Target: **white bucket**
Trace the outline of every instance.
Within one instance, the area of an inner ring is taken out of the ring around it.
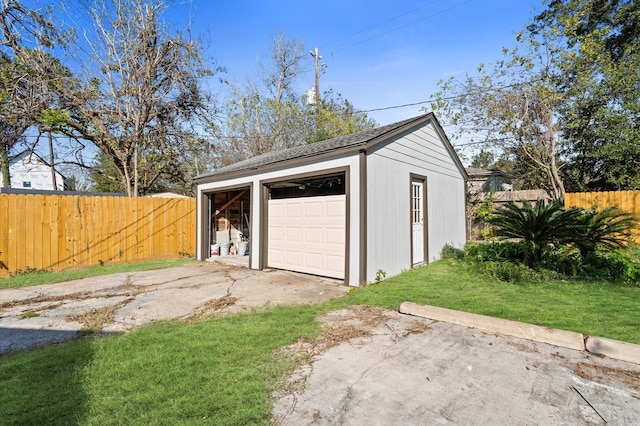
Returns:
[[[210,248],[210,256],[218,256],[219,252],[219,246],[216,244],[212,244]]]
[[[226,244],[220,244],[219,249],[219,255],[221,256],[225,256],[229,255],[229,247],[230,247],[229,243],[224,243]]]
[[[238,255],[243,256],[244,256],[247,254],[248,250],[248,242],[239,242],[238,247]]]

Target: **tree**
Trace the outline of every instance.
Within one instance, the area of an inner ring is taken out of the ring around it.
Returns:
[[[316,111],[311,112],[310,105],[307,105],[308,116],[318,113],[313,123],[309,123],[308,129],[312,129],[308,132],[306,139],[308,143],[311,143],[339,136],[373,128],[378,124],[364,113],[357,113],[353,105],[339,93],[335,94],[332,89],[323,94],[320,101],[320,108]]]
[[[0,12],[0,168],[2,172],[2,186],[10,186],[8,163],[9,153],[28,128],[37,122],[41,113],[52,104],[52,86],[59,83],[57,72],[62,69],[58,60],[47,51],[53,47],[54,43],[62,43],[62,37],[56,30],[54,24],[42,14],[27,8],[17,0],[2,0]]]
[[[259,83],[248,79],[243,86],[236,84],[230,84],[231,95],[227,103],[227,135],[222,138],[218,146],[218,152],[221,166],[265,153],[289,148],[374,127],[375,123],[364,114],[357,114],[352,104],[346,99],[330,90],[321,99],[320,108],[307,104],[305,96],[295,91],[295,84],[304,71],[302,63],[304,46],[301,41],[288,39],[281,33],[277,33],[272,39],[268,61],[260,65],[262,74]]]
[[[560,126],[563,136],[567,141],[563,154],[568,160],[565,174],[569,187],[573,190],[615,190],[640,189],[640,93],[639,76],[635,70],[640,69],[640,2],[629,0],[552,0],[528,28],[531,35],[553,31],[564,44],[561,53],[553,59],[559,70],[556,84],[565,101],[559,110]]]
[[[97,146],[105,157],[104,161],[114,164],[123,189],[131,197],[148,191],[163,177],[170,176],[181,168],[182,154],[190,149],[194,140],[201,144],[206,144],[206,140],[194,138],[196,120],[204,116],[209,101],[200,86],[201,80],[214,73],[202,64],[199,44],[189,39],[184,33],[172,34],[161,23],[161,16],[166,7],[161,0],[102,0],[94,3],[88,11],[94,26],[94,33],[89,37],[90,56],[84,59],[86,77],[75,87],[69,88],[65,93],[70,119],[60,130],[77,137],[82,137]]]
[[[227,137],[221,140],[218,147],[221,165],[225,165],[268,152],[292,147],[304,143],[304,129],[306,122],[304,115],[304,107],[299,96],[295,93],[294,85],[304,69],[302,64],[304,45],[300,40],[288,40],[283,33],[277,33],[272,37],[268,60],[260,65],[261,70],[260,83],[249,79],[241,86],[235,82],[230,84],[231,96],[227,103]]]
[[[557,41],[552,34],[543,34],[538,37],[525,37],[522,32],[518,37],[519,45],[513,50],[503,49],[505,59],[499,61],[491,67],[478,66],[479,77],[466,76],[462,81],[454,78],[440,83],[442,91],[436,94],[436,101],[432,107],[451,121],[459,130],[453,137],[472,135],[480,139],[480,146],[500,149],[503,155],[511,155],[523,171],[540,177],[539,182],[554,200],[564,200],[565,189],[560,173],[561,164],[559,160],[559,132],[556,115],[564,99],[555,86],[556,69],[552,59],[557,53]]]
[[[481,148],[481,151],[477,153],[472,157],[472,161],[470,166],[474,168],[482,168],[487,169],[495,167],[495,155],[490,151],[485,150]]]

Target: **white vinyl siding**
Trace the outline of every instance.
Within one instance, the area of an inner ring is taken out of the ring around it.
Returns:
[[[423,127],[380,146],[367,157],[367,184],[369,189],[367,196],[367,281],[374,281],[377,270],[384,270],[388,276],[396,275],[412,267],[410,238],[411,228],[410,204],[411,174],[426,176],[427,210],[424,215],[425,228],[428,238],[428,261],[439,260],[442,248],[446,243],[462,248],[466,238],[464,181],[459,169],[431,123],[426,123]]]
[[[340,195],[314,197],[268,200],[268,266],[272,267],[342,279],[344,279],[346,214],[346,195]]]

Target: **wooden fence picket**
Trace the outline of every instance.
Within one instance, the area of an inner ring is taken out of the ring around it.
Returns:
[[[195,255],[196,235],[196,199],[138,198],[107,196],[20,194],[0,194],[0,275],[28,269],[61,270],[94,265],[175,257],[185,254]]]
[[[567,193],[565,196],[565,207],[591,208],[595,206],[600,209],[612,206],[616,206],[622,210],[633,214],[640,220],[640,191],[605,191],[601,192],[575,193]],[[636,228],[634,232],[636,242],[640,240],[640,229]]]

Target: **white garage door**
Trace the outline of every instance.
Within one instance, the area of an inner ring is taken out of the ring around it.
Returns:
[[[346,195],[325,196],[268,200],[268,267],[290,270],[337,278],[344,280],[346,220]]]

